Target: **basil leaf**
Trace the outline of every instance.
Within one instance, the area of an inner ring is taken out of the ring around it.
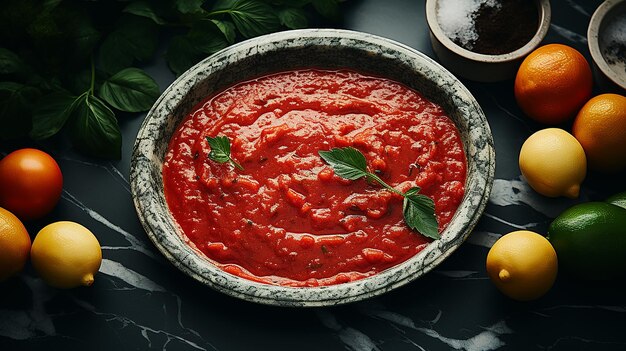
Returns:
[[[368,176],[366,160],[362,153],[351,147],[346,147],[344,148],[334,148],[329,151],[320,151],[318,152],[322,159],[330,165],[338,176],[351,180],[355,180],[364,177]]]
[[[15,139],[27,135],[31,128],[31,114],[33,103],[38,97],[40,93],[38,89],[20,83],[8,82],[0,82],[0,138],[5,139]]]
[[[205,0],[175,0],[175,8],[182,14],[196,14],[206,12],[202,9],[202,5]]]
[[[32,122],[33,126],[30,132],[30,137],[36,140],[40,140],[48,138],[59,132],[65,124],[74,109],[76,101],[79,99],[64,92],[56,92],[40,98],[33,113]]]
[[[206,54],[212,54],[230,45],[225,36],[218,26],[213,21],[207,20],[196,21],[187,35],[189,42],[193,43],[194,47],[199,51]]]
[[[121,18],[118,28],[108,35],[100,47],[99,56],[101,66],[105,72],[112,74],[132,65],[135,60],[143,61],[149,59],[155,52],[158,40],[158,29],[153,21],[145,18],[129,15]]]
[[[243,170],[243,167],[232,159],[230,155],[230,142],[228,138],[224,136],[218,136],[213,138],[211,137],[206,137],[208,143],[211,149],[208,156],[210,159],[219,163],[223,163],[230,162],[234,166],[240,170]]]
[[[157,14],[157,9],[153,8],[154,3],[149,1],[137,0],[139,1],[133,1],[126,6],[122,11],[126,13],[132,14],[141,17],[149,18],[157,24],[162,25],[166,24],[167,22]]]
[[[430,198],[424,195],[416,193],[421,189],[415,187],[404,193],[403,212],[405,221],[410,228],[418,231],[425,236],[434,239],[439,239],[438,226],[437,220],[435,214],[435,208],[434,201]]]
[[[224,136],[218,136],[213,138],[209,137],[206,138],[210,146],[211,150],[209,154],[209,158],[219,163],[224,163],[230,161],[230,142],[228,138]]]
[[[99,31],[94,28],[88,16],[78,16],[78,15],[72,18],[67,24],[68,36],[69,41],[72,43],[72,55],[79,60],[83,60],[91,55],[100,39],[101,35]]]
[[[235,26],[232,22],[228,21],[212,20],[212,21],[219,29],[223,34],[229,44],[233,44],[235,41],[236,37]]]
[[[61,0],[44,0],[42,3],[42,12],[48,12],[54,10],[61,2]]]
[[[140,69],[136,68],[127,68],[117,73],[105,81],[102,85],[99,91],[99,96],[116,109],[127,112],[137,112],[149,110],[159,96],[160,92],[157,83],[148,75]]]
[[[179,35],[172,38],[169,45],[166,55],[166,60],[170,69],[178,76],[187,70],[205,56],[201,53],[186,36]]]
[[[9,50],[4,48],[0,47],[0,74],[9,74],[16,73],[22,71],[23,66],[23,62],[21,60],[16,54]]]
[[[261,1],[247,0],[218,0],[213,9],[212,14],[226,13],[230,15],[236,27],[244,37],[249,38],[269,33],[279,28],[279,21],[272,7],[268,4]]]
[[[335,21],[339,19],[340,15],[339,6],[339,0],[312,0],[312,3],[317,12],[328,19]]]
[[[121,133],[115,115],[111,109],[107,107],[103,101],[92,95],[85,94],[77,101],[72,116],[70,136],[75,147],[80,150],[92,156],[117,159],[121,158]]]
[[[435,210],[434,201],[426,196],[419,194],[420,188],[414,187],[403,193],[390,186],[375,174],[368,172],[365,158],[361,152],[351,147],[345,147],[343,148],[335,148],[329,151],[318,151],[319,155],[330,165],[338,176],[348,179],[353,180],[365,177],[369,180],[376,182],[388,190],[404,197],[403,204],[403,213],[405,221],[410,228],[419,232],[424,236],[435,239],[439,239],[437,220],[435,214]]]
[[[284,8],[278,11],[278,16],[281,24],[291,29],[299,29],[304,28],[308,26],[308,20],[305,13],[301,8]]]

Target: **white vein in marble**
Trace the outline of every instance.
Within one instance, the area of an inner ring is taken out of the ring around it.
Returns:
[[[146,277],[126,267],[122,264],[118,262],[107,259],[103,259],[99,272],[119,279],[132,287],[152,292],[167,292],[168,290]]]
[[[473,231],[465,242],[467,243],[488,248],[491,248],[496,241],[503,235],[491,232],[483,231]]]
[[[572,42],[587,45],[587,39],[585,35],[582,35],[565,28],[552,23],[550,26],[557,34]]]
[[[160,329],[159,329],[142,324],[136,322],[130,318],[112,313],[98,312],[95,307],[85,301],[75,300],[75,302],[86,310],[96,315],[101,316],[108,322],[118,322],[121,326],[122,330],[129,327],[137,328],[140,334],[146,340],[147,346],[151,349],[155,349],[160,348],[153,345],[152,335],[163,335],[166,339],[161,346],[160,349],[164,351],[167,350],[168,346],[172,341],[176,341],[185,345],[191,350],[192,349],[206,351],[207,349],[196,342],[182,336]],[[208,345],[214,350],[218,350],[210,344]]]
[[[33,305],[28,310],[12,310],[0,309],[0,337],[5,337],[17,340],[25,340],[33,337],[50,336],[55,336],[57,333],[51,316],[46,312],[45,307],[46,303],[52,299],[56,294],[56,290],[48,287],[42,280],[26,276],[19,277],[29,289],[32,294]]]
[[[575,1],[572,0],[566,0],[566,1],[570,7],[571,7],[578,12],[587,17],[591,17],[590,13],[586,10],[580,5],[573,2]]]
[[[106,170],[114,179],[118,183],[119,183],[126,192],[130,195],[130,185],[128,180],[110,161],[105,165],[98,163],[81,160],[64,156],[59,156],[58,160],[68,161],[71,162],[76,163],[90,167],[95,167]]]
[[[489,201],[490,204],[498,206],[506,206],[525,205],[550,218],[554,218],[568,208],[577,203],[588,201],[588,197],[582,190],[578,199],[556,198],[549,198],[541,195],[533,190],[524,179],[521,177],[514,179],[494,179],[493,185]]]
[[[336,333],[340,340],[348,350],[355,351],[381,351],[378,347],[371,339],[371,338],[360,331],[350,327],[341,325],[334,315],[327,310],[317,309],[316,314],[322,323],[326,328],[330,329]]]
[[[459,270],[435,270],[434,274],[435,273],[442,276],[451,278],[456,279],[484,279],[484,277],[477,277],[475,276],[479,273],[477,271]]]
[[[417,325],[411,318],[398,313],[386,310],[381,304],[371,304],[367,305],[362,303],[358,305],[359,311],[371,317],[387,321],[395,325],[418,331],[432,338],[439,340],[451,348],[456,350],[473,351],[486,351],[495,350],[507,344],[499,337],[506,334],[511,334],[513,331],[508,327],[504,321],[500,321],[488,327],[484,327],[483,331],[467,339],[457,339],[443,336],[433,328],[434,324],[438,321],[441,316],[441,310],[432,322],[422,321],[422,324],[428,325],[428,327],[422,327]]]
[[[162,261],[161,256],[155,255],[153,251],[151,251],[145,243],[139,240],[132,234],[124,230],[120,227],[112,223],[103,216],[94,210],[89,208],[69,192],[65,190],[63,190],[62,198],[76,206],[88,214],[92,218],[117,233],[122,235],[130,245],[129,247],[110,247],[106,246],[102,249],[131,249],[141,253],[155,260]]]

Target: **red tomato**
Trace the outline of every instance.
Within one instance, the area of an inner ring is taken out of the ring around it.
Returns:
[[[10,211],[23,220],[27,220],[41,218],[52,210],[60,198],[63,184],[63,179],[61,171],[55,160],[48,154],[40,150],[25,148],[10,153],[0,161],[0,206]]]

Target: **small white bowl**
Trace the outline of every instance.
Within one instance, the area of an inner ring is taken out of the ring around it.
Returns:
[[[435,53],[443,65],[454,74],[471,80],[483,82],[495,82],[513,78],[523,59],[539,45],[547,33],[551,22],[551,9],[549,0],[535,0],[539,14],[539,27],[531,40],[519,49],[509,53],[498,55],[491,55],[476,53],[461,47],[452,41],[444,32],[439,23],[437,13],[439,0],[426,0],[426,17],[430,30],[431,43]]]
[[[433,269],[461,245],[470,233],[480,217],[489,197],[495,170],[495,156],[491,132],[484,113],[469,91],[450,73],[425,55],[406,46],[387,39],[359,32],[329,29],[311,29],[281,32],[248,40],[225,49],[204,60],[180,76],[161,96],[149,112],[140,129],[135,143],[131,165],[131,190],[138,216],[149,237],[164,256],[183,272],[212,288],[233,296],[258,303],[286,306],[318,306],[342,304],[378,295],[408,283]],[[329,69],[347,68],[399,81],[418,91],[445,110],[459,130],[467,158],[467,174],[464,197],[454,216],[438,240],[431,243],[419,253],[406,261],[372,276],[348,283],[321,287],[299,288],[262,284],[227,273],[190,245],[168,209],[163,188],[162,167],[170,138],[185,116],[204,98],[238,82],[270,73],[305,67]]]
[[[594,62],[594,69],[598,78],[598,82],[604,89],[624,93],[626,89],[626,57],[618,58],[607,53],[609,47],[613,41],[619,42],[623,45],[626,45],[626,1],[622,0],[607,0],[598,7],[592,16],[589,25],[587,34],[589,49]]]

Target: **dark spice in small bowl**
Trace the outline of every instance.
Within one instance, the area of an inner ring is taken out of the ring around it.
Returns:
[[[440,26],[446,35],[456,44],[470,51],[482,54],[495,55],[505,54],[519,49],[531,40],[539,28],[539,12],[535,1],[523,0],[469,0],[460,2],[452,0],[440,0],[437,15]]]

